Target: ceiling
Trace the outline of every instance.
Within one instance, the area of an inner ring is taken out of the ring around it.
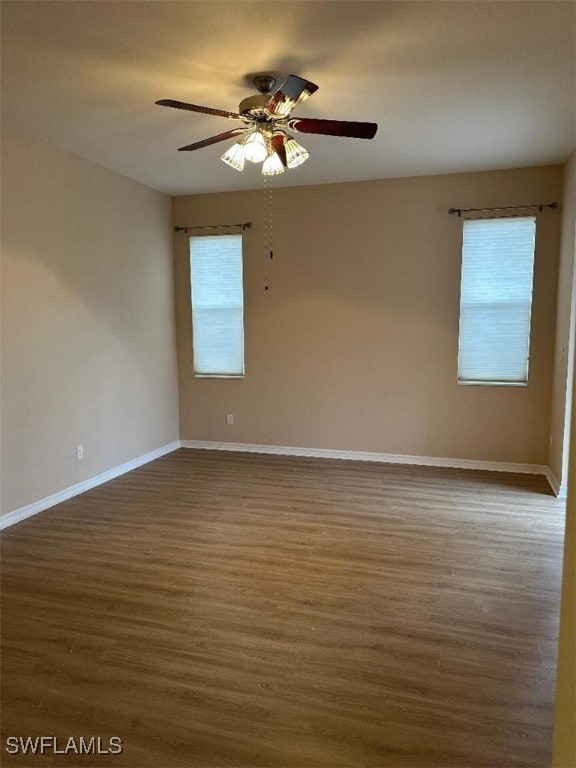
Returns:
[[[2,127],[68,150],[158,190],[175,195],[262,187],[260,166],[251,165],[241,174],[218,160],[230,142],[182,154],[176,148],[236,126],[223,118],[155,106],[156,99],[169,98],[235,111],[240,100],[256,91],[248,85],[247,75],[255,73],[297,74],[318,84],[320,89],[296,110],[297,116],[378,122],[380,130],[372,141],[298,134],[312,156],[306,164],[275,178],[275,186],[310,184],[515,167],[563,162],[575,146],[575,2],[485,1],[443,2],[319,0],[268,2],[209,0],[200,2],[87,0],[80,2],[2,0]]]

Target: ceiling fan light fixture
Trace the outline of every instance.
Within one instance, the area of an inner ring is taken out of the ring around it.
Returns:
[[[224,153],[221,157],[221,160],[233,168],[239,171],[243,171],[245,163],[245,152],[243,144],[237,142],[228,149]]]
[[[291,116],[292,109],[307,99],[318,90],[318,85],[291,73],[273,93],[277,80],[270,74],[255,75],[252,80],[258,91],[258,95],[247,97],[241,101],[237,113],[171,99],[159,99],[156,104],[165,107],[223,117],[243,123],[243,127],[238,127],[178,148],[179,151],[193,151],[240,136],[236,144],[224,153],[221,159],[236,170],[243,171],[246,160],[256,163],[263,162],[262,172],[266,177],[282,173],[286,168],[293,169],[304,163],[309,157],[308,151],[292,138],[284,129],[306,134],[315,134],[365,139],[373,139],[379,126],[375,123],[305,118]]]
[[[305,162],[309,157],[309,152],[293,138],[289,137],[284,144],[284,148],[286,153],[287,167],[290,169],[296,168]]]
[[[260,131],[256,130],[248,134],[247,138],[242,143],[245,159],[251,162],[256,163],[263,162],[266,158],[268,153],[265,141]]]
[[[270,176],[277,175],[284,172],[285,168],[279,156],[276,152],[272,152],[265,160],[262,166],[262,175],[266,176]]]

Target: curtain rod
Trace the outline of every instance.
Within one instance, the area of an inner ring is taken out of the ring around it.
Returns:
[[[221,225],[199,226],[175,226],[174,229],[175,232],[179,232],[183,231],[187,234],[189,230],[214,230],[223,229],[240,228],[244,230],[252,227],[252,222],[244,222],[246,223],[230,224]]]
[[[547,204],[536,204],[530,205],[512,206],[489,208],[468,208],[470,209],[452,208],[448,209],[448,213],[451,215],[456,214],[461,218],[462,213],[473,212],[485,212],[498,211],[513,210],[533,208],[538,208],[540,213],[542,212],[544,208],[557,209],[560,205],[555,201]]]

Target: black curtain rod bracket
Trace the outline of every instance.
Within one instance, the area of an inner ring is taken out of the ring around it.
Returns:
[[[203,231],[210,230],[233,229],[240,229],[243,231],[252,227],[252,222],[243,222],[245,223],[201,226],[175,226],[174,230],[176,233],[181,232],[185,232],[186,234],[190,231]]]
[[[456,215],[460,218],[463,213],[476,212],[492,212],[512,210],[528,209],[537,208],[541,214],[545,208],[553,210],[559,208],[558,202],[554,201],[550,203],[525,205],[511,206],[488,208],[472,208],[468,209],[454,208],[449,208],[447,212],[451,215]]]

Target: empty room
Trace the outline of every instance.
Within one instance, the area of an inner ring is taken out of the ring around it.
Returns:
[[[576,412],[573,407],[576,313],[576,3],[569,1],[189,0],[1,0],[1,457],[0,490],[2,647],[0,764],[10,767],[249,768],[575,768]]]

